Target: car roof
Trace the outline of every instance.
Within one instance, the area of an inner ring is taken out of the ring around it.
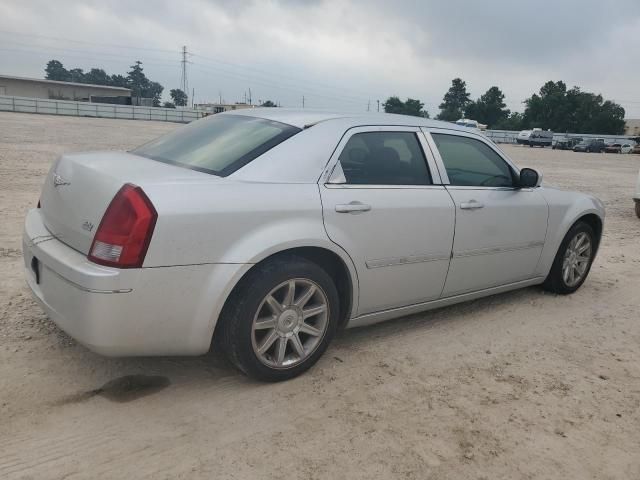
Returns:
[[[348,113],[302,109],[291,109],[276,107],[264,107],[229,111],[217,115],[239,115],[255,117],[276,121],[300,128],[307,128],[318,123],[339,119],[350,123],[352,127],[366,125],[382,125],[415,126],[435,128],[443,128],[468,132],[469,128],[449,122],[427,119],[420,117],[404,115],[381,113]]]

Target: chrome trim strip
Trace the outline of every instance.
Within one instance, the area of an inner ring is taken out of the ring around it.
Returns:
[[[82,286],[68,279],[57,272],[46,266],[44,263],[40,262],[43,268],[45,268],[50,272],[54,274],[66,282],[78,289],[82,291],[90,293],[107,294],[112,294],[129,293],[133,291],[133,289],[106,290],[93,289]]]
[[[453,258],[458,258],[474,256],[500,253],[523,250],[542,247],[544,246],[544,242],[528,242],[529,243],[498,247],[491,247],[455,252],[453,252]]]
[[[429,255],[424,255],[388,258],[373,260],[369,260],[365,262],[368,269],[401,265],[446,260],[450,259],[450,254],[431,254]]]
[[[444,186],[440,185],[385,185],[363,184],[351,184],[327,183],[323,186],[330,189],[374,189],[378,190],[383,189],[444,189]]]

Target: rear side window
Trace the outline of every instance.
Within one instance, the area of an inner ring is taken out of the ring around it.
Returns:
[[[482,141],[467,137],[454,135],[431,133],[441,155],[451,185],[462,186],[503,187],[514,187],[513,171],[509,165],[492,149]]]
[[[348,184],[389,185],[430,185],[432,182],[425,158],[415,133],[409,132],[366,132],[353,135],[346,144],[339,158],[346,180]]]
[[[181,166],[191,169],[221,176],[227,176],[300,131],[300,129],[283,123],[254,117],[224,114],[212,116],[189,124],[136,149],[132,153],[163,162]]]

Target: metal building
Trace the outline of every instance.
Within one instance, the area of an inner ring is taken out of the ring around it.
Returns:
[[[0,95],[50,99],[85,101],[90,101],[91,96],[110,97],[131,97],[131,90],[126,88],[70,82],[68,82],[0,75]]]

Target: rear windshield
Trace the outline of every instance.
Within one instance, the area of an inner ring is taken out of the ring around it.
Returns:
[[[191,169],[220,176],[227,176],[300,131],[300,129],[286,124],[259,118],[238,115],[218,114],[192,123],[135,149],[132,153],[162,162],[181,166]]]

